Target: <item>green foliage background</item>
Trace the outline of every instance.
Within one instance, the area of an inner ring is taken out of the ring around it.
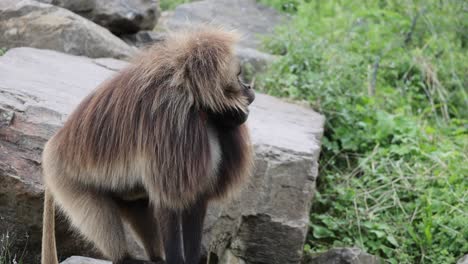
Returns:
[[[165,11],[166,10],[170,10],[174,9],[179,5],[185,3],[192,2],[189,0],[160,0],[160,6],[161,10]]]
[[[23,264],[23,258],[26,251],[26,246],[23,251],[24,252],[12,252],[11,249],[12,248],[15,238],[14,234],[13,236],[7,232],[8,233],[2,234],[0,234],[0,264]]]
[[[351,0],[309,1],[263,0],[259,1],[291,14],[291,21],[277,29],[277,34],[266,40],[266,50],[282,56],[260,79],[258,85],[262,90],[275,95],[306,101],[327,117],[318,187],[320,192],[315,198],[310,219],[310,230],[305,250],[309,255],[337,246],[358,246],[373,254],[379,255],[389,263],[452,263],[468,252],[468,158],[467,113],[468,55],[468,5],[466,1],[448,0]]]

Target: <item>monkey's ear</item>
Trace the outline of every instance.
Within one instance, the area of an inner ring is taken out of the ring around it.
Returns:
[[[187,109],[174,109],[170,107],[163,112],[158,118],[156,131],[158,131],[156,142],[157,152],[155,157],[158,174],[154,178],[157,182],[158,190],[163,203],[174,208],[184,208],[194,202],[199,192],[208,187],[211,170],[211,164],[208,132],[206,126],[206,122],[197,110],[193,106]]]

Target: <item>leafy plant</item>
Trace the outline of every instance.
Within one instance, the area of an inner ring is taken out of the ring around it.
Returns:
[[[192,2],[189,0],[161,0],[160,2],[160,6],[161,10],[165,11],[166,10],[170,10],[174,9],[179,5],[185,3]]]
[[[259,0],[260,3],[266,4],[271,6],[281,11],[289,13],[293,13],[297,12],[297,9],[299,5],[302,1],[300,0]]]
[[[468,58],[467,46],[468,18],[463,1],[441,0],[418,1],[414,0],[322,1],[294,1],[295,10],[283,10],[282,5],[292,1],[264,0],[279,9],[294,14],[291,23],[278,28],[276,34],[265,42],[265,49],[282,56],[258,82],[263,91],[276,95],[307,101],[326,116],[327,120],[320,163],[319,192],[313,203],[308,241],[305,247],[306,253],[316,253],[335,246],[358,246],[385,259],[389,263],[452,263],[468,251],[468,206],[467,202],[468,148],[467,110]]]
[[[21,264],[23,263],[22,259],[23,259],[24,252],[23,252],[20,257],[10,250],[13,246],[14,237],[12,237],[8,232],[6,233],[1,235],[0,238],[0,264]]]

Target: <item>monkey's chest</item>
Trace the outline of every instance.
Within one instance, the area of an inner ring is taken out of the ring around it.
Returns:
[[[207,191],[211,188],[217,184],[219,171],[222,161],[222,151],[219,136],[216,129],[213,126],[209,125],[207,127],[209,147],[210,151],[210,162],[208,171],[205,173],[207,174],[205,179],[199,181],[200,185],[198,190],[202,192]],[[113,191],[112,194],[115,198],[124,201],[131,201],[143,199],[148,199],[148,190],[143,186],[142,182],[134,182],[135,185],[125,190]],[[135,164],[139,164],[140,166],[135,165],[135,168],[131,171],[138,171],[138,168],[145,167],[140,165],[142,162],[135,162]],[[160,177],[160,175],[148,174],[152,177]],[[138,175],[140,174],[145,175],[144,170],[139,173],[135,173]],[[183,195],[184,190],[181,189],[179,194]]]
[[[209,125],[208,126],[208,135],[210,147],[210,151],[211,159],[210,158],[211,166],[211,174],[210,176],[214,179],[212,180],[216,180],[220,165],[221,165],[222,157],[222,150],[221,148],[219,136],[216,130],[213,126]]]

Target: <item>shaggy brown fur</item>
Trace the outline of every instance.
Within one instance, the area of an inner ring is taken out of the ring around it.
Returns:
[[[42,264],[58,264],[53,239],[53,199],[57,202],[74,225],[112,260],[119,261],[127,256],[127,252],[120,214],[125,211],[125,221],[135,222],[119,201],[135,190],[142,190],[148,197],[152,207],[183,211],[202,197],[223,197],[248,176],[252,167],[252,152],[247,127],[243,124],[225,132],[210,121],[207,112],[238,111],[247,114],[249,101],[243,94],[237,78],[239,66],[233,55],[233,46],[237,40],[237,35],[214,28],[202,28],[186,32],[173,33],[163,43],[154,46],[140,55],[132,64],[101,85],[81,103],[68,119],[64,126],[46,145],[43,156],[44,179],[46,191]],[[161,252],[149,248],[160,248],[160,241],[152,241],[145,244],[149,256],[160,257]],[[211,152],[218,146],[221,150],[221,160],[219,165]],[[153,233],[158,235],[158,228],[154,227]]]

